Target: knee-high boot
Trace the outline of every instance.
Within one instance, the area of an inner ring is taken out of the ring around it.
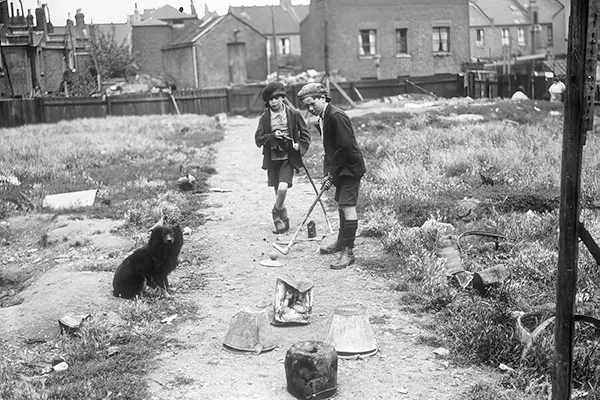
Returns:
[[[343,245],[342,251],[338,260],[329,266],[333,269],[342,269],[347,267],[352,264],[355,260],[355,256],[353,251],[358,224],[358,220],[346,220],[345,225]]]

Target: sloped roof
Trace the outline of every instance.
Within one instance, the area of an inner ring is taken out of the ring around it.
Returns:
[[[255,29],[254,27],[238,17],[228,12],[228,14],[221,16],[210,17],[206,19],[199,20],[183,30],[183,31],[174,36],[172,40],[165,45],[162,49],[168,49],[186,47],[191,45],[212,29],[215,26],[223,20],[228,17],[234,18],[239,21],[239,22],[248,26],[262,36],[262,33]]]
[[[151,18],[140,22],[133,23],[135,24],[132,25],[137,27],[140,26],[169,26],[169,24],[168,23],[161,20],[156,20]]]
[[[531,19],[529,13],[529,0],[471,0],[469,10],[470,26],[487,26],[494,25],[498,26],[521,25],[531,24]],[[537,0],[538,10],[538,22],[542,24],[551,23],[554,15],[564,7],[558,0]]]
[[[181,32],[174,36],[173,39],[166,44],[163,49],[186,47],[194,43],[199,38],[226,17],[224,16],[215,16],[217,17],[212,17],[205,20],[200,20],[187,27]]]
[[[149,14],[149,18],[157,20],[167,20],[188,19],[196,19],[197,17],[180,11],[169,5],[164,5],[153,12]]]
[[[276,34],[300,34],[299,22],[294,19],[290,13],[280,6],[261,6],[243,7],[245,6],[236,7],[230,6],[228,11],[251,25],[260,32],[265,35],[271,35],[273,32],[273,19],[275,19],[275,30]],[[309,5],[294,5],[293,9],[301,22],[309,13]],[[272,8],[273,16],[271,12]]]
[[[552,17],[559,11],[565,8],[562,2],[557,0],[537,0],[538,10],[538,17],[539,23],[548,23],[552,22]],[[529,11],[529,0],[514,0],[519,3],[520,3],[525,10]]]

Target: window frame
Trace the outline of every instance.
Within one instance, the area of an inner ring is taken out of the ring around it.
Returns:
[[[508,28],[502,28],[501,35],[501,41],[502,47],[510,47],[511,43],[510,29]]]
[[[450,26],[432,26],[432,52],[435,54],[446,54],[451,52],[450,33]],[[443,37],[443,33],[446,33],[446,37],[444,41]],[[444,50],[443,46],[444,42],[446,44],[446,48]]]
[[[409,55],[408,44],[408,28],[396,28],[395,30],[396,56],[402,56]]]
[[[518,27],[517,30],[517,41],[518,45],[522,47],[527,46],[527,42],[526,38],[525,29],[521,27]]]
[[[476,46],[481,48],[485,46],[485,30],[482,28],[477,28],[476,31]]]
[[[369,29],[359,29],[358,40],[358,54],[360,58],[373,58],[377,53],[377,29],[367,28]],[[369,48],[367,53],[365,50],[365,44],[363,38],[364,33],[367,33],[369,41],[367,43]]]
[[[291,46],[289,37],[282,37],[278,38],[278,45],[279,55],[290,55],[291,53]]]
[[[553,28],[552,24],[548,24],[546,28],[547,30],[547,44],[548,46],[552,46],[554,45],[553,34]]]

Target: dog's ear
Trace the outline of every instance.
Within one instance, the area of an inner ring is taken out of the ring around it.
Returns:
[[[159,220],[159,221],[154,224],[149,230],[149,231],[153,231],[154,229],[159,227],[163,227],[165,222],[165,217],[163,214]]]

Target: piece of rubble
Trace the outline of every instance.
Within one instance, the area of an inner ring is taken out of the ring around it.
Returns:
[[[86,321],[92,314],[84,314],[82,315],[78,315],[74,316],[70,315],[64,315],[58,319],[59,326],[61,334],[70,334],[72,335],[77,333],[84,321]]]
[[[58,210],[65,209],[92,206],[95,200],[96,195],[98,191],[96,188],[92,190],[89,190],[58,194],[52,195],[48,195],[44,198],[42,207],[49,208]]]

